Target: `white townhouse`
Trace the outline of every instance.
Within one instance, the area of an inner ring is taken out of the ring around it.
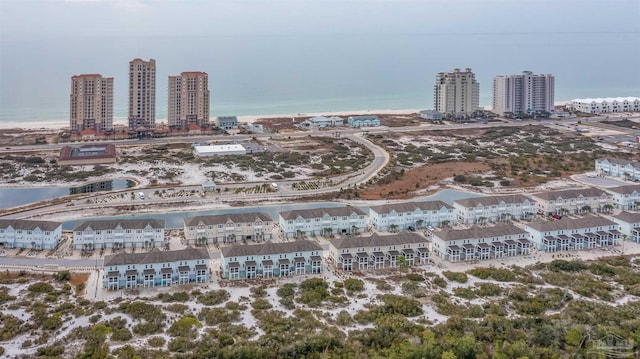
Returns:
[[[555,191],[532,194],[532,199],[537,202],[538,212],[547,215],[560,214],[558,215],[573,214],[581,214],[593,212],[606,212],[613,208],[612,196],[605,191],[591,187],[581,189],[576,189]]]
[[[626,186],[613,187],[603,189],[607,192],[611,194],[612,198],[612,202],[614,207],[624,210],[628,210],[630,209],[634,210],[640,207],[640,185],[624,185]]]
[[[78,223],[73,230],[74,235],[73,244],[74,249],[90,250],[108,248],[149,248],[164,247],[164,241],[165,221],[160,219],[113,219],[109,220],[91,220]]]
[[[402,261],[399,257],[403,257],[408,266],[427,264],[429,259],[429,241],[424,237],[416,233],[404,232],[399,234],[383,235],[374,234],[365,237],[337,238],[330,240],[329,251],[329,260],[336,268],[345,271],[391,268],[398,267]]]
[[[312,236],[336,234],[356,234],[366,231],[367,227],[367,214],[362,210],[356,207],[350,206],[344,207],[334,207],[287,211],[279,213],[279,223],[280,229],[285,237],[293,237]]]
[[[225,242],[234,242],[242,240],[261,241],[272,239],[272,229],[273,219],[267,214],[256,212],[251,213],[246,213],[228,214],[204,216],[188,217],[184,219],[184,233],[188,244],[199,244]]]
[[[323,249],[316,241],[302,240],[297,240],[292,242],[274,243],[270,241],[259,244],[226,246],[221,249],[221,264],[222,278],[228,279],[263,278],[281,277],[293,275],[316,274],[323,272]]]
[[[636,212],[633,213],[624,211],[611,217],[613,221],[617,223],[621,232],[621,239],[625,239],[623,236],[627,235],[626,239],[638,243],[640,243],[640,213]]]
[[[470,224],[505,221],[513,219],[524,219],[535,215],[536,210],[534,201],[523,195],[519,194],[501,195],[460,199],[453,201],[454,213],[457,221],[460,223]]]
[[[640,180],[640,162],[613,158],[601,158],[595,160],[595,168],[596,172],[603,175],[607,175],[615,177],[619,177],[630,180]]]
[[[610,98],[591,98],[575,99],[570,101],[569,106],[570,110],[593,114],[604,113],[631,112],[640,112],[640,97],[616,97]]]
[[[432,237],[432,249],[433,253],[442,258],[451,262],[481,260],[486,260],[494,258],[500,258],[508,256],[528,255],[530,251],[530,241],[528,240],[529,234],[524,230],[511,224],[498,224],[491,227],[482,227],[474,226],[468,229],[447,229],[433,232]]]
[[[369,208],[369,220],[372,227],[380,231],[392,231],[408,229],[414,229],[429,226],[439,226],[445,224],[453,224],[455,220],[452,206],[442,201],[429,201],[427,202],[410,202],[373,206]]]
[[[162,251],[156,248],[149,252],[133,253],[120,253],[106,256],[104,260],[103,287],[112,290],[143,287],[143,288],[156,287],[165,287],[179,284],[198,283],[206,283],[210,277],[210,254],[205,248],[195,248],[188,246],[182,250]]]
[[[548,252],[588,249],[619,244],[621,234],[619,231],[619,225],[608,219],[598,216],[589,215],[585,217],[575,219],[571,218],[563,218],[559,220],[543,221],[527,223],[524,228],[530,235],[530,239],[534,247],[540,250]]]
[[[15,219],[0,219],[0,244],[5,248],[19,248],[42,249],[52,249],[56,247],[61,240],[62,232],[62,223],[58,222],[33,220]]]

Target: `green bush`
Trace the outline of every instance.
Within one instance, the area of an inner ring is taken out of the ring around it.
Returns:
[[[258,298],[252,303],[252,307],[256,310],[263,310],[270,309],[273,307],[272,306],[268,300],[262,298]]]
[[[407,279],[411,281],[419,282],[424,281],[425,278],[421,275],[416,273],[411,273],[407,275]]]
[[[355,291],[359,292],[364,290],[364,283],[362,280],[351,278],[349,278],[344,281],[344,288],[348,291]]]
[[[151,334],[160,333],[163,331],[163,327],[162,323],[150,322],[143,322],[135,325],[132,327],[134,333],[140,335],[147,335]]]
[[[549,270],[556,272],[576,272],[588,269],[588,266],[584,262],[575,260],[573,261],[559,260],[555,260],[548,264]]]
[[[63,345],[57,345],[53,345],[44,347],[40,347],[37,349],[36,356],[40,357],[44,357],[53,358],[60,357],[64,353],[65,349]],[[0,350],[0,355],[2,355],[4,350]]]
[[[229,299],[230,295],[226,290],[221,289],[219,290],[214,290],[203,294],[198,296],[197,299],[201,304],[212,306],[217,305],[223,303]]]
[[[458,272],[444,271],[442,274],[448,279],[451,281],[455,281],[461,283],[465,283],[469,280],[466,274],[462,272]]]
[[[240,320],[240,312],[237,310],[230,310],[222,308],[203,308],[198,315],[198,319],[205,322],[208,326],[214,326],[223,323],[228,323],[235,322]]]
[[[28,291],[32,293],[50,293],[54,291],[54,289],[52,285],[48,283],[42,282],[38,282],[33,284],[28,287]]]
[[[328,283],[320,278],[311,278],[304,281],[300,284],[300,294],[298,300],[299,302],[312,307],[317,307],[321,305],[321,303],[329,297],[328,287]]]
[[[112,332],[111,339],[111,340],[115,341],[124,342],[129,341],[132,337],[132,333],[126,328],[122,328],[120,329],[116,329]]]
[[[149,346],[159,348],[157,347],[162,347],[165,345],[166,341],[163,337],[152,337],[148,339],[147,342]]]
[[[491,278],[497,281],[504,282],[508,282],[515,281],[516,275],[512,271],[508,269],[489,267],[480,267],[471,269],[467,273],[472,275],[481,279],[487,279]]]
[[[201,328],[202,324],[194,317],[183,317],[177,321],[172,324],[167,331],[171,336],[189,338],[193,339],[197,334],[197,328]]]
[[[69,281],[71,279],[71,275],[69,271],[67,270],[63,270],[65,271],[61,271],[54,273],[54,279],[61,282],[65,281]]]

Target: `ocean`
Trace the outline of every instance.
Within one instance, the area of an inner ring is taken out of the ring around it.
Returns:
[[[97,73],[114,78],[114,122],[124,122],[127,111],[127,63],[134,58],[157,59],[156,121],[166,120],[167,77],[185,71],[204,71],[208,73],[211,93],[211,115],[261,115],[385,109],[425,109],[433,107],[433,89],[436,73],[471,67],[480,85],[480,104],[489,106],[492,101],[492,77],[502,74],[515,74],[525,70],[556,75],[555,100],[562,101],[583,97],[640,96],[639,41],[637,33],[574,33],[378,34],[326,35],[269,35],[126,37],[94,37],[17,40],[0,38],[0,128],[12,123],[35,127],[39,123],[69,121],[70,76],[85,73]]]

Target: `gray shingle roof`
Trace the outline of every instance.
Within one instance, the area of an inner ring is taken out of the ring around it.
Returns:
[[[433,232],[433,236],[441,239],[445,241],[454,240],[498,237],[508,235],[519,235],[529,233],[524,230],[511,224],[503,224],[490,227],[484,227],[472,226],[471,228],[458,230],[454,229],[445,229],[441,231]]]
[[[599,197],[603,194],[608,194],[602,190],[597,189],[592,187],[581,189],[574,189],[557,191],[536,193],[531,196],[546,200],[550,200],[567,199],[578,198],[579,196],[586,197]]]
[[[149,264],[173,262],[189,260],[210,259],[210,255],[206,248],[196,248],[189,246],[181,250],[165,251],[161,251],[157,248],[145,253],[121,253],[105,256],[104,263],[104,267],[111,266],[134,264]]]
[[[229,214],[213,215],[189,217],[184,219],[184,226],[197,226],[201,222],[205,225],[213,225],[226,223],[230,221],[234,223],[253,223],[260,219],[262,222],[268,221],[272,222],[274,220],[269,215],[258,212],[253,212],[249,213],[243,213]]]
[[[92,230],[104,230],[113,229],[119,226],[125,229],[143,229],[148,226],[156,229],[161,228],[165,228],[165,220],[161,219],[113,219],[109,220],[93,220],[81,222],[76,225],[73,230],[76,231],[83,231],[90,227]]]
[[[640,162],[614,158],[607,157],[605,158],[601,158],[596,161],[602,161],[607,160],[609,163],[624,166],[629,165],[629,164],[636,168],[640,168]]]
[[[221,253],[223,257],[255,256],[288,253],[312,251],[323,251],[323,248],[317,242],[306,240],[298,240],[298,241],[278,243],[274,243],[270,241],[260,244],[252,244],[248,245],[238,244],[221,248]]]
[[[514,194],[510,195],[501,195],[493,196],[477,197],[461,199],[456,200],[453,202],[466,207],[475,207],[479,205],[486,206],[490,206],[497,205],[503,202],[507,204],[518,203],[522,203],[526,201],[532,202],[534,201],[525,196],[521,194]]]
[[[636,212],[628,212],[624,211],[619,214],[612,217],[628,223],[636,223],[640,222],[640,213]]]
[[[558,220],[535,222],[528,223],[527,226],[541,232],[560,230],[568,230],[588,228],[603,226],[617,225],[616,223],[603,217],[590,215],[585,217],[575,219],[566,217]]]
[[[631,194],[634,192],[640,193],[640,185],[623,185],[625,186],[620,186],[616,187],[606,188],[606,191],[625,195],[626,194]]]
[[[61,222],[47,221],[34,220],[16,219],[0,219],[0,228],[6,229],[10,226],[17,230],[35,230],[37,227],[44,231],[52,231],[56,229],[63,224],[59,223]]]
[[[405,202],[401,203],[387,204],[376,206],[370,207],[370,210],[374,212],[379,214],[386,213],[393,211],[400,213],[407,212],[413,212],[418,208],[424,211],[438,211],[443,208],[450,209],[454,208],[452,206],[442,201],[428,201],[426,202]]]
[[[351,214],[362,215],[368,215],[363,211],[357,207],[349,206],[344,207],[335,207],[319,208],[289,211],[281,212],[280,215],[284,220],[293,220],[299,217],[299,216],[306,219],[309,218],[319,218],[325,215],[338,217],[341,216],[350,216]]]
[[[428,240],[416,233],[410,232],[382,236],[374,233],[370,236],[364,237],[343,237],[330,240],[331,245],[337,249],[371,247],[379,247],[393,245],[411,244],[428,242]]]

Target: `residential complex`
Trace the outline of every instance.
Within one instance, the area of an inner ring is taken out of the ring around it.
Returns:
[[[406,232],[405,233],[383,236],[375,234],[366,237],[338,238],[330,240],[329,253],[329,259],[336,268],[344,271],[395,268],[404,263],[408,266],[427,264],[429,256],[429,241],[424,237],[416,233]]]
[[[626,185],[622,186],[607,188],[604,190],[610,194],[611,194],[614,207],[624,210],[636,210],[640,205],[640,185]]]
[[[476,226],[466,229],[444,229],[440,231],[434,231],[432,235],[432,250],[434,254],[444,259],[452,262],[478,260],[485,260],[495,258],[501,258],[506,256],[525,255],[529,254],[531,245],[528,232],[511,224],[499,224],[492,227],[482,227]]]
[[[185,238],[188,244],[222,243],[251,240],[252,241],[264,241],[272,238],[272,229],[273,219],[265,213],[251,212],[253,213],[245,213],[227,214],[204,216],[188,217],[184,219],[184,230]]]
[[[148,133],[146,132],[155,128],[156,73],[156,63],[154,59],[147,61],[137,58],[129,62],[129,103],[128,114],[129,128],[141,134]]]
[[[168,83],[168,107],[167,116],[169,128],[186,128],[190,125],[196,125],[200,127],[205,127],[209,125],[210,107],[210,92],[208,88],[208,75],[204,72],[183,72],[178,76],[169,76]]]
[[[587,98],[571,100],[568,106],[570,110],[593,114],[606,113],[631,112],[640,112],[640,97],[617,97],[613,98]]]
[[[452,206],[442,201],[430,201],[428,202],[408,202],[375,206],[369,207],[369,219],[372,227],[379,231],[392,231],[408,229],[414,229],[430,226],[437,226],[451,224],[455,224],[455,218]]]
[[[434,102],[435,110],[446,115],[451,115],[457,118],[470,115],[479,109],[479,85],[476,81],[474,74],[469,67],[463,71],[457,68],[448,73],[442,72],[438,73],[436,77],[436,83],[434,89]]]
[[[345,207],[334,207],[287,211],[279,213],[279,224],[282,234],[286,237],[297,237],[327,235],[338,234],[355,234],[364,232],[367,228],[367,214],[359,208],[351,206]]]
[[[348,117],[347,122],[348,126],[357,128],[362,127],[373,127],[381,125],[380,119],[376,116],[360,115],[362,116],[352,116]]]
[[[525,224],[525,229],[530,235],[530,239],[534,247],[540,250],[548,252],[588,249],[619,244],[621,235],[618,224],[608,219],[602,217],[590,215],[582,218],[563,218],[559,220],[532,222]]]
[[[84,74],[71,77],[70,112],[70,132],[79,133],[86,129],[91,129],[97,132],[113,131],[113,77],[107,78],[103,77],[99,74]]]
[[[76,225],[73,230],[74,234],[73,247],[75,249],[89,250],[109,248],[162,248],[164,244],[165,221],[158,219],[113,219],[109,220],[93,220],[81,222]]]
[[[629,180],[640,180],[640,162],[613,158],[601,158],[595,160],[595,166],[596,172],[600,174],[623,178]]]
[[[626,239],[640,244],[640,213],[636,212],[629,212],[623,211],[617,215],[611,217],[614,222],[618,225],[621,232],[621,241]]]
[[[194,248],[189,246],[184,249],[171,251],[162,251],[155,249],[149,252],[139,253],[120,253],[106,256],[104,260],[103,287],[112,290],[142,287],[165,287],[179,284],[198,283],[206,283],[210,277],[210,256],[207,250],[203,248]]]
[[[551,112],[554,107],[554,76],[549,74],[534,74],[530,71],[523,71],[523,73],[518,75],[504,75],[496,76],[493,80],[493,112],[503,116],[505,113],[520,114],[528,114],[536,112]]]
[[[606,192],[592,187],[587,188],[546,192],[532,194],[532,198],[537,202],[539,212],[545,215],[583,214],[593,212],[604,212],[613,209],[612,196]]]
[[[514,219],[521,219],[530,218],[536,214],[535,202],[524,195],[517,194],[511,195],[501,195],[481,197],[477,197],[455,200],[453,205],[456,221],[460,223],[470,224],[503,221]]]
[[[53,249],[58,245],[62,237],[62,223],[58,222],[20,219],[0,219],[0,245],[4,248]]]
[[[292,275],[301,275],[311,273],[321,273],[323,269],[323,249],[316,241],[298,240],[293,242],[277,243],[267,242],[260,244],[226,246],[221,249],[221,264],[222,278],[230,279],[253,278],[262,277],[260,278],[280,277]]]

